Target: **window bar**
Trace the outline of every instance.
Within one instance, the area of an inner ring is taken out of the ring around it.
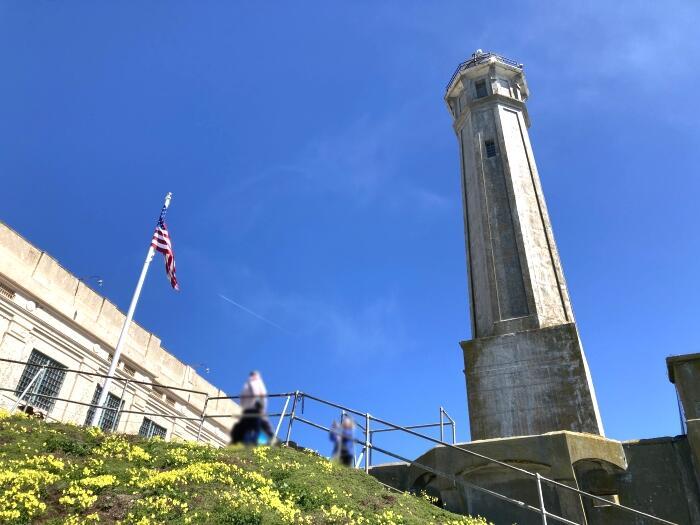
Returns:
[[[32,389],[36,382],[40,385],[46,372],[46,368],[42,367],[34,376],[27,386],[21,394],[11,409],[10,414],[14,413],[14,412],[21,402],[24,397],[31,388],[33,395],[35,392],[36,388]],[[41,380],[37,381],[37,380],[41,375]]]

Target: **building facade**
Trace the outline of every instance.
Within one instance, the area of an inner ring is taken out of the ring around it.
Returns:
[[[30,406],[49,420],[85,424],[91,417],[104,378],[94,374],[106,374],[125,316],[117,307],[59,265],[56,260],[27,241],[5,224],[0,223],[0,407],[12,408],[23,394],[21,405]],[[115,410],[104,410],[99,425],[105,430],[187,440],[197,440],[217,445],[226,445],[235,416],[241,411],[231,399],[210,399],[228,395],[205,380],[191,367],[184,364],[162,347],[160,339],[133,322],[106,404]],[[224,417],[205,418],[200,428],[201,416],[206,407],[206,413]]]

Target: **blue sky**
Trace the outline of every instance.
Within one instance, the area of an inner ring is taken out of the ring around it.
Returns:
[[[271,390],[305,390],[405,423],[433,420],[441,403],[457,418],[460,439],[469,438],[460,341],[470,337],[457,143],[441,96],[454,68],[477,48],[495,51],[524,63],[530,89],[531,136],[560,253],[608,435],[622,440],[679,433],[675,393],[666,376],[665,356],[697,351],[700,239],[696,218],[700,157],[696,119],[699,8],[694,2],[480,3],[454,2],[4,2],[0,3],[0,172],[3,196],[0,218],[78,275],[101,275],[104,294],[126,309],[164,195],[174,192],[169,218],[182,292],[171,292],[159,259],[152,269],[135,317],[181,360],[210,367],[209,381],[237,392],[249,368],[261,369]],[[272,321],[271,325],[225,301],[223,295]]]

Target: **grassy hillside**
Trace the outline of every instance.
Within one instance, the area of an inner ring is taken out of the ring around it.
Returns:
[[[103,433],[98,430],[45,422],[0,412],[0,523],[72,524],[113,523],[145,525],[152,524],[359,524],[369,525],[418,524],[485,525],[486,521],[451,514],[436,507],[424,498],[388,491],[364,472],[343,467],[311,453],[281,447],[248,449],[241,447],[220,449],[194,444]]]

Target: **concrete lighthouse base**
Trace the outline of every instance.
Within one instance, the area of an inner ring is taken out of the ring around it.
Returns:
[[[572,323],[461,342],[464,354],[471,435],[474,440],[541,434],[554,431],[565,430],[603,435],[603,431],[588,368],[575,324]]]
[[[680,525],[694,525],[700,522],[700,494],[697,474],[693,470],[688,436],[667,437],[623,442],[589,434],[562,431],[538,435],[457,443],[459,447],[548,478],[616,503],[628,506]],[[445,446],[436,446],[410,463],[392,463],[372,467],[369,473],[382,482],[399,490],[427,494],[438,499],[441,506],[455,513],[483,516],[496,525],[542,525],[541,515],[525,507],[540,508],[536,482],[533,478],[507,468]],[[648,518],[632,514],[604,501],[589,499],[563,488],[543,482],[543,500],[547,511],[581,525],[638,525],[652,523]],[[513,501],[505,501],[479,489],[493,491]]]

